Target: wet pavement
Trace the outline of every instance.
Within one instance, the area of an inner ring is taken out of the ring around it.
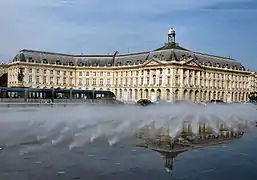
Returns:
[[[7,180],[69,180],[76,179],[93,180],[108,179],[112,180],[119,179],[132,179],[137,180],[150,179],[197,179],[201,180],[210,179],[225,180],[229,179],[240,180],[244,179],[251,180],[257,179],[257,147],[256,138],[257,133],[252,133],[246,135],[241,139],[230,144],[211,147],[186,152],[180,155],[175,159],[174,167],[172,175],[165,172],[164,167],[165,162],[161,155],[156,152],[141,148],[137,148],[124,144],[118,144],[112,147],[102,143],[97,143],[74,149],[70,151],[65,144],[47,148],[24,155],[20,155],[20,150],[16,147],[0,150],[0,179]]]

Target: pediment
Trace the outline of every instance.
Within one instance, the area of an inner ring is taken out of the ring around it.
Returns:
[[[186,62],[183,64],[185,65],[197,67],[201,67],[200,63],[195,60],[190,60]]]
[[[158,60],[154,59],[150,59],[152,60],[147,61],[142,65],[145,66],[154,66],[163,65],[163,63]]]

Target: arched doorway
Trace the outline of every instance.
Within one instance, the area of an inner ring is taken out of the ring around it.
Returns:
[[[118,90],[120,91],[119,94],[119,98],[122,99],[122,89]]]
[[[145,95],[145,99],[149,99],[149,93],[148,89],[145,89],[144,91]]]
[[[209,91],[208,98],[210,101],[212,97],[211,96],[211,91]]]
[[[207,99],[207,91],[204,91],[203,96],[203,100],[206,101]]]
[[[166,100],[169,101],[170,99],[170,90],[168,89],[166,89]]]
[[[132,100],[133,99],[132,94],[132,89],[129,89],[129,100]]]
[[[158,102],[161,98],[161,90],[159,88],[157,91],[157,100]]]
[[[183,100],[187,100],[188,98],[188,91],[185,89],[183,93]]]
[[[174,99],[175,101],[178,100],[178,96],[179,90],[177,88],[174,93]]]
[[[194,101],[196,102],[200,102],[199,93],[199,91],[197,89],[195,92],[195,96]]]
[[[138,97],[137,99],[138,95],[138,91],[139,90],[135,89],[134,99],[137,101]]]
[[[214,91],[213,94],[213,99],[216,100],[217,99],[216,95],[216,91]]]
[[[140,99],[143,99],[143,90],[141,88],[139,91],[140,95]]]
[[[126,89],[124,89],[123,98],[123,100],[128,101],[129,96],[128,95],[128,90]]]
[[[192,101],[193,101],[193,90],[190,90],[189,93],[189,100]]]
[[[151,101],[154,102],[155,100],[155,90],[153,89],[151,89]]]
[[[224,100],[225,99],[224,95],[225,97],[225,93],[223,91],[221,94],[221,100]]]
[[[245,94],[243,91],[242,95],[243,93],[242,98],[243,99],[241,100],[246,101]]]
[[[117,98],[118,93],[117,95],[117,89],[115,89],[115,95]]]
[[[235,101],[238,101],[238,94],[239,93],[235,92]]]
[[[221,100],[219,99],[221,99],[220,94],[220,92],[218,92],[217,95],[217,99]]]

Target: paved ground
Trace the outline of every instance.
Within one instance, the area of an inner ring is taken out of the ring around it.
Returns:
[[[130,179],[139,180],[148,179],[152,180],[159,179],[170,179],[170,175],[164,171],[164,161],[158,153],[152,152],[145,149],[136,148],[132,148],[126,145],[120,144],[115,147],[111,147],[101,144],[97,144],[76,149],[69,151],[66,145],[62,145],[45,149],[37,152],[20,156],[18,148],[3,149],[0,154],[0,179],[7,180],[61,180],[76,179],[93,180],[108,179],[112,180],[119,179]],[[253,180],[257,180],[257,173],[256,169],[257,165],[257,147],[255,135],[251,134],[227,146],[217,146],[195,151],[187,152],[179,156],[175,161],[173,175],[174,179],[196,179],[203,180],[210,179],[225,180],[229,179],[240,180],[244,179]]]

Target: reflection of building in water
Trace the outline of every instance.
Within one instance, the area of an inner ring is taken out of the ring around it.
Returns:
[[[159,99],[164,100],[169,100],[186,99],[195,101],[217,99],[221,99],[229,101],[243,101],[247,100],[248,92],[256,87],[256,77],[239,62],[230,58],[196,52],[191,51],[180,46],[176,43],[175,39],[176,35],[175,30],[171,28],[168,33],[168,41],[164,46],[152,51],[143,52],[128,54],[120,54],[116,53],[112,55],[83,55],[63,54],[59,53],[30,50],[21,50],[8,65],[8,87],[16,87],[21,86],[39,88],[81,89],[98,90],[109,90],[113,91],[118,99],[129,101],[135,101],[144,98],[154,101]],[[20,67],[24,70],[24,78],[18,78]]]
[[[173,168],[173,164],[174,158],[172,157],[167,157],[166,155],[165,160],[165,169],[168,173],[172,173]]]

